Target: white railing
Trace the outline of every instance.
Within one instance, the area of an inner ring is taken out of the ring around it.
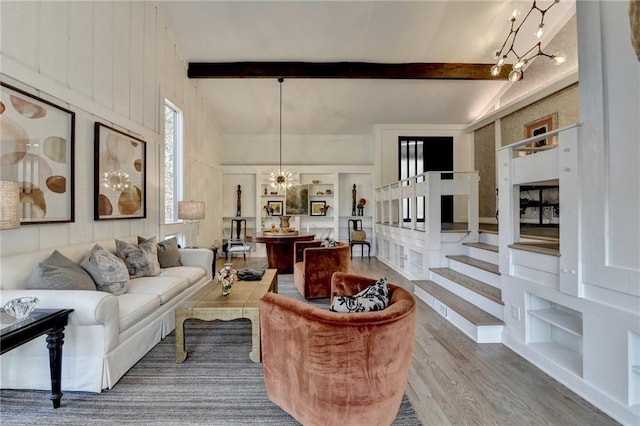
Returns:
[[[514,270],[509,254],[508,246],[520,241],[520,185],[558,185],[560,204],[559,214],[560,230],[560,249],[558,286],[561,291],[577,296],[580,271],[578,250],[580,221],[578,211],[580,193],[579,178],[579,125],[574,124],[500,148],[497,152],[498,164],[499,200],[499,224],[500,270],[503,274],[513,275]],[[550,144],[541,144],[540,141],[553,142]]]
[[[427,246],[440,245],[441,223],[441,196],[454,195],[454,214],[460,210],[466,208],[465,214],[461,215],[467,223],[470,236],[469,240],[477,241],[479,220],[478,195],[478,171],[464,172],[440,171],[436,172],[428,172],[380,187],[375,189],[376,197],[375,221],[378,224],[425,233]],[[418,216],[424,216],[424,222],[417,220]],[[408,208],[408,220],[405,219],[405,212]],[[453,175],[450,180],[447,176],[442,175]],[[461,203],[467,203],[464,208]]]

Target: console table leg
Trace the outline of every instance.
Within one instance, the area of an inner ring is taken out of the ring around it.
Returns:
[[[184,362],[187,357],[187,352],[185,347],[184,324],[185,321],[188,317],[188,313],[185,313],[184,310],[178,309],[175,312],[175,333],[176,341],[175,339],[176,351],[176,363],[180,363]]]
[[[63,394],[61,390],[61,378],[62,356],[62,348],[64,341],[64,327],[60,329],[55,329],[48,333],[46,339],[49,352],[50,371],[51,381],[51,390],[50,399],[53,403],[53,408],[59,408],[61,399]]]

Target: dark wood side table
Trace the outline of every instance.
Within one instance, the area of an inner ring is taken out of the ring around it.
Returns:
[[[47,347],[49,351],[49,358],[51,381],[51,390],[50,399],[52,400],[54,409],[59,408],[61,399],[63,394],[61,389],[62,348],[64,341],[64,329],[68,322],[68,316],[74,309],[36,309],[28,318],[17,320],[4,312],[0,313],[0,323],[2,327],[0,331],[0,354],[7,352],[42,335],[47,333]]]
[[[263,232],[262,235],[258,235],[255,239],[256,242],[265,244],[268,258],[268,265],[270,269],[277,269],[279,274],[289,274],[293,272],[294,254],[294,243],[297,241],[310,241],[314,239],[315,234],[299,234],[275,233]]]

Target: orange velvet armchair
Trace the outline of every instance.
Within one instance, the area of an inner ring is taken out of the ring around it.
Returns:
[[[294,267],[293,272],[294,284],[302,296],[307,299],[326,298],[330,297],[331,293],[331,277],[334,272],[349,272],[351,263],[350,254],[350,248],[348,244],[337,242],[335,247],[321,247],[322,240],[314,240],[310,241],[298,241],[294,243]]]
[[[305,426],[324,425],[390,425],[396,417],[407,383],[415,335],[415,300],[409,292],[390,283],[390,305],[382,311],[353,313],[337,313],[274,293],[266,293],[260,304],[260,316],[264,380],[269,399]],[[332,278],[332,293],[353,295],[377,280],[351,274],[335,273]]]

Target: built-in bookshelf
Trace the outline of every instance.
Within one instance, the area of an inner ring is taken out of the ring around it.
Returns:
[[[527,310],[528,332],[527,344],[542,355],[552,360],[581,377],[583,368],[583,322],[581,313],[569,308],[534,295],[528,294]]]

